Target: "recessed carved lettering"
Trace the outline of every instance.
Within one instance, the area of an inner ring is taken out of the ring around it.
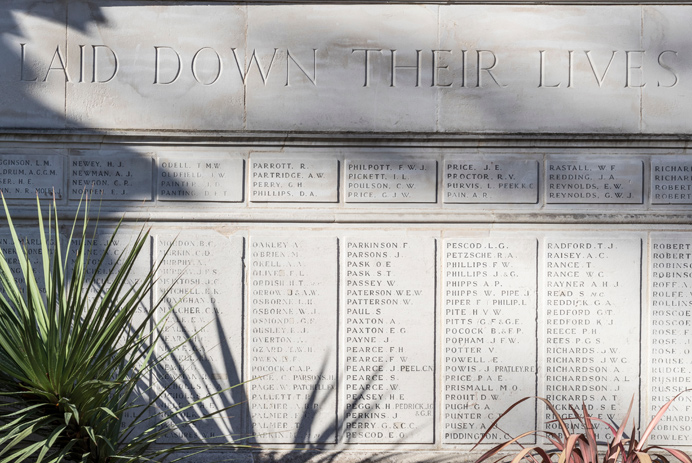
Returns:
[[[250,241],[250,286],[249,361],[250,377],[256,378],[248,384],[250,409],[250,424],[257,441],[264,443],[336,443],[337,367],[337,242],[335,238],[278,236],[274,237],[252,237]]]
[[[652,236],[650,255],[651,262],[649,295],[650,299],[650,329],[651,345],[648,354],[650,358],[650,365],[647,377],[650,403],[646,416],[653,417],[664,404],[677,393],[688,388],[692,380],[692,242],[687,234],[676,234],[660,235]],[[652,443],[670,446],[687,445],[692,439],[692,400],[684,393],[669,409],[651,436]]]
[[[250,190],[250,200],[255,202],[338,202],[338,161],[334,159],[291,158],[268,155],[253,154],[250,161],[251,170],[249,182]]]
[[[152,199],[152,191],[151,178],[153,166],[151,157],[145,155],[139,156],[89,156],[71,156],[68,161],[70,169],[69,192],[69,199],[78,201],[86,195],[95,200],[128,200],[139,201]]]
[[[488,424],[508,407],[521,398],[536,395],[536,378],[535,331],[536,297],[535,293],[537,246],[536,240],[508,237],[488,239],[457,238],[445,241],[443,245],[443,361],[443,394],[444,402],[443,443],[476,443],[483,435]],[[516,436],[531,426],[526,417],[510,417],[501,424],[504,431]],[[503,442],[504,434],[497,431],[486,437],[488,443]]]
[[[225,154],[191,153],[159,154],[157,176],[158,201],[195,201],[218,202],[239,202],[243,200],[243,174],[244,160],[239,157],[232,157]]]
[[[63,195],[64,167],[64,157],[56,154],[44,155],[28,154],[22,155],[0,154],[0,191],[7,199],[32,199],[38,197],[62,199]]]
[[[548,158],[546,162],[546,203],[565,204],[641,204],[643,200],[643,162],[639,160],[631,160],[603,157],[598,159],[580,158],[574,158],[564,159],[557,156]]]
[[[443,176],[444,198],[444,203],[522,203],[535,204],[538,199],[538,161],[506,157],[485,157],[472,156],[461,158],[449,158],[445,160]]]
[[[542,309],[539,318],[542,351],[539,375],[541,395],[552,401],[558,411],[567,413],[570,405],[586,403],[591,415],[610,422],[615,414],[627,409],[631,397],[638,394],[639,357],[641,303],[638,289],[641,278],[641,238],[614,239],[610,237],[579,238],[548,237],[543,244],[543,269]],[[558,430],[549,411],[543,410],[544,429]],[[593,423],[599,439],[607,440],[610,430],[601,424]]]
[[[345,245],[344,298],[345,315],[342,323],[345,339],[345,384],[344,418],[342,442],[353,443],[432,443],[434,438],[434,322],[435,318],[434,283],[435,241],[429,238],[410,238],[388,237],[384,236],[377,238],[347,238]]]
[[[155,370],[154,384],[157,393],[168,387],[159,400],[158,407],[174,410],[241,382],[242,272],[243,239],[238,237],[228,238],[213,232],[187,230],[181,233],[162,233],[157,236],[158,258],[164,260],[158,274],[158,298],[171,287],[157,313],[157,321],[169,314],[157,347],[160,355],[176,350],[162,361]],[[235,407],[211,420],[206,420],[193,428],[188,426],[177,427],[179,423],[228,407],[245,399],[239,389],[232,389],[200,402],[176,418],[160,442],[165,443],[189,442],[202,438],[212,442],[227,442],[241,433],[241,408]]]
[[[417,158],[389,157],[364,159],[347,159],[345,170],[345,192],[346,202],[353,203],[373,202],[412,203],[430,203],[436,201],[437,168],[437,161]]]
[[[653,158],[651,165],[651,203],[656,205],[663,204],[692,204],[692,162],[687,161],[682,158],[667,158],[659,159]]]

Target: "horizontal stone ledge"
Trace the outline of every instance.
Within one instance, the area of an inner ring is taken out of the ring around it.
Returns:
[[[0,142],[44,143],[63,144],[69,147],[75,144],[152,144],[184,146],[199,146],[213,143],[231,146],[260,144],[270,146],[326,146],[370,147],[387,146],[399,147],[482,148],[509,147],[518,148],[591,148],[598,147],[631,150],[646,148],[671,149],[687,149],[692,139],[692,134],[681,134],[659,133],[655,134],[589,133],[509,133],[452,132],[436,133],[402,132],[331,132],[239,131],[131,130],[37,129],[0,129]]]
[[[650,212],[631,212],[593,211],[593,207],[583,211],[546,213],[483,212],[439,211],[423,212],[419,210],[370,211],[334,212],[301,208],[290,209],[285,207],[224,212],[216,211],[198,211],[181,214],[181,210],[169,211],[124,210],[124,207],[100,206],[99,221],[118,221],[123,218],[128,222],[136,221],[193,223],[200,221],[212,223],[290,223],[313,224],[404,224],[429,228],[441,224],[578,224],[645,225],[689,225],[692,221],[692,213],[688,210],[672,211],[654,214]],[[35,205],[19,204],[15,201],[8,201],[13,219],[18,222],[22,220],[35,220],[36,210]],[[62,220],[69,220],[74,218],[75,207],[62,206],[59,213]],[[91,208],[98,208],[98,203],[92,203]]]

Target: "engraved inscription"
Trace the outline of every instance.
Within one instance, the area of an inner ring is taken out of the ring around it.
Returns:
[[[243,200],[243,159],[219,155],[215,156],[197,153],[177,153],[173,155],[159,156],[157,177],[158,199],[168,201],[202,201],[225,202],[239,202]]]
[[[346,202],[355,203],[359,202],[426,203],[436,202],[437,162],[433,160],[403,158],[399,159],[384,158],[362,160],[350,159],[346,160],[345,185],[345,192]]]
[[[258,442],[267,443],[305,443],[336,442],[336,430],[337,286],[337,242],[335,238],[303,237],[251,237],[250,283],[249,364],[250,377],[255,379],[248,384],[251,426]]]
[[[576,159],[563,160],[556,157],[547,159],[546,168],[546,203],[577,204],[641,204],[643,200],[643,163],[639,160],[611,159],[606,157],[595,160]]]
[[[43,274],[43,260],[41,246],[40,235],[34,230],[19,228],[16,231],[21,244],[25,250],[34,273],[40,291],[45,293],[45,286]],[[12,236],[6,226],[0,232],[0,248],[9,267],[9,269],[19,288],[26,287],[26,283],[23,276],[22,271],[23,257],[18,257]],[[50,250],[54,245],[54,241],[47,241]],[[0,294],[4,294],[4,284],[0,286]]]
[[[116,273],[109,275],[112,268],[117,269],[116,262],[128,253],[134,243],[137,235],[130,231],[121,230],[113,240],[111,245],[106,251],[111,234],[104,230],[100,230],[94,237],[90,233],[85,245],[86,253],[84,262],[85,274],[85,281],[89,282],[93,280],[94,284],[87,295],[90,303],[97,297],[103,297],[103,292],[112,286]],[[131,397],[133,407],[125,411],[123,415],[123,422],[129,422],[137,418],[141,420],[153,415],[153,409],[145,409],[151,396],[151,372],[147,371],[137,385]],[[132,269],[125,282],[124,291],[128,290],[144,279],[151,267],[151,239],[147,239]],[[145,323],[145,335],[151,331],[152,323],[145,320],[151,309],[150,297],[144,297],[138,306],[132,320],[132,330]],[[70,275],[76,261],[76,251],[79,245],[78,239],[74,239],[71,245],[71,254],[69,258]],[[143,431],[153,424],[151,420],[146,420],[135,427],[135,432],[139,430]],[[106,257],[101,262],[101,255]],[[147,348],[148,344],[141,348]]]
[[[69,196],[70,200],[79,200],[85,195],[97,200],[132,200],[143,201],[152,199],[151,181],[152,177],[152,159],[147,156],[131,156],[125,157],[103,156],[71,156],[69,160],[70,169]]]
[[[37,196],[42,197],[61,199],[63,194],[64,157],[59,155],[16,155],[2,154],[0,158],[0,191],[7,199],[33,199]]]
[[[513,403],[523,397],[536,395],[536,365],[535,330],[536,298],[535,293],[537,241],[526,239],[464,239],[448,239],[444,244],[443,299],[444,316],[443,347],[444,372],[443,379],[444,414],[443,443],[475,443],[483,436],[489,423]],[[502,429],[513,435],[523,432],[528,424],[525,416],[509,416],[503,422]],[[504,434],[496,430],[485,438],[490,443],[503,441]]]
[[[528,160],[493,157],[471,157],[460,159],[454,158],[445,160],[443,177],[444,181],[444,203],[522,203],[535,204],[538,199],[538,162],[534,160]]]
[[[692,204],[692,163],[681,161],[669,161],[654,159],[651,166],[651,200],[652,204]]]
[[[345,390],[343,438],[348,443],[433,443],[435,358],[434,353],[434,330],[435,322],[434,291],[435,241],[429,238],[381,238],[367,239],[351,238],[346,241],[345,264]]]
[[[251,162],[250,199],[254,202],[338,202],[338,159],[290,159],[274,156],[253,155]]]
[[[543,304],[542,323],[543,360],[539,378],[543,380],[544,396],[554,403],[558,411],[569,411],[569,405],[586,403],[592,416],[610,421],[616,411],[626,410],[632,395],[638,393],[640,326],[640,295],[638,290],[641,276],[641,240],[597,238],[588,239],[548,238],[544,244]],[[609,429],[601,424],[594,423],[599,439],[608,440]],[[545,429],[557,430],[557,423],[549,423],[553,415],[544,409]]]
[[[654,416],[662,406],[676,394],[689,387],[692,382],[692,240],[684,235],[653,237],[651,247],[650,293],[651,309],[650,345],[649,390],[650,404],[648,413],[649,417]],[[684,393],[674,402],[651,435],[651,442],[687,445],[692,439],[692,396]]]
[[[234,237],[230,239],[215,233],[188,230],[179,234],[161,234],[157,236],[157,252],[160,260],[168,252],[158,273],[157,296],[166,296],[156,314],[159,321],[169,313],[158,344],[159,356],[175,348],[171,355],[162,360],[155,370],[156,377],[155,388],[167,388],[157,406],[174,410],[193,403],[201,398],[240,383],[240,350],[242,302],[242,238]],[[240,412],[237,407],[194,426],[180,425],[186,421],[217,411],[238,402],[237,391],[230,390],[200,402],[176,417],[160,440],[165,443],[186,442],[202,439],[212,442],[227,442],[228,436],[240,432]]]

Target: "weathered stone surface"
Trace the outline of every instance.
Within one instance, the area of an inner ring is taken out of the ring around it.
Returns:
[[[193,426],[185,425],[185,421],[232,406],[245,399],[241,389],[225,390],[242,382],[242,285],[243,237],[226,237],[214,232],[186,230],[178,234],[163,231],[157,235],[157,256],[164,261],[159,271],[157,297],[165,297],[157,312],[157,322],[166,319],[157,353],[162,356],[175,349],[155,370],[155,386],[157,391],[175,382],[162,396],[158,404],[162,409],[175,410],[213,394],[175,419],[173,428],[162,439],[167,443],[195,441],[202,438],[217,443],[225,443],[242,436],[242,407],[236,406],[212,419]]]
[[[560,203],[575,204],[640,204],[643,200],[643,164],[641,160],[634,159],[614,158],[583,159],[558,157],[549,157],[546,163],[546,203],[551,204]]]
[[[71,1],[69,6],[14,0],[3,6],[1,29],[6,44],[0,55],[8,63],[0,77],[8,103],[0,121],[2,127],[61,127],[111,129],[178,129],[183,130],[444,132],[690,133],[684,119],[691,104],[686,79],[690,72],[685,28],[692,13],[690,5],[615,5],[595,7],[586,5],[368,5],[229,5],[126,5],[116,2]]]
[[[70,179],[68,189],[69,200],[79,201],[87,198],[99,201],[125,201],[150,201],[152,197],[152,183],[153,159],[147,155],[140,156],[133,154],[103,153],[94,154],[87,152],[82,156],[74,155],[68,158],[70,173]]]
[[[459,157],[446,158],[444,162],[443,181],[443,199],[445,203],[522,203],[535,204],[538,200],[538,161],[534,159],[524,159],[507,156],[472,156],[463,158]]]
[[[548,237],[545,242],[543,267],[544,285],[541,291],[542,302],[539,317],[539,348],[543,366],[539,386],[540,394],[549,399],[561,410],[567,411],[569,405],[588,404],[591,415],[605,420],[616,411],[625,412],[632,396],[638,396],[639,388],[638,382],[640,358],[639,347],[640,341],[641,300],[637,290],[641,280],[641,239],[636,237],[622,238],[598,235],[588,238],[577,236]],[[600,439],[605,439],[611,434],[604,425],[595,422],[594,426]],[[544,420],[550,420],[552,414],[542,407]],[[546,428],[556,431],[558,424],[545,422]]]
[[[37,197],[62,199],[64,194],[64,184],[65,174],[64,167],[65,157],[60,154],[54,152],[49,154],[0,154],[0,190],[6,199],[33,199]]]
[[[337,241],[333,238],[287,236],[251,237],[249,253],[251,257],[249,287],[250,300],[249,309],[250,314],[249,365],[250,376],[255,379],[248,384],[250,411],[250,427],[258,442],[267,443],[336,443],[337,365]]]
[[[535,292],[537,253],[537,241],[508,236],[492,238],[456,238],[445,241],[443,245],[443,349],[444,369],[443,384],[444,398],[443,443],[475,443],[483,436],[484,429],[496,416],[521,398],[536,395],[536,348],[533,334],[536,329],[536,296]],[[502,429],[516,436],[525,430],[530,421],[524,416],[517,414],[504,421]],[[500,443],[505,435],[500,432],[493,432],[487,439],[489,443]]]
[[[433,269],[435,242],[429,238],[415,237],[407,238],[382,236],[370,238],[347,238],[345,245],[345,315],[343,319],[345,345],[345,388],[343,441],[349,443],[434,443],[434,370],[434,274]],[[420,272],[410,272],[411,266],[419,266]]]
[[[244,187],[244,160],[239,157],[232,157],[225,153],[209,153],[181,152],[179,153],[160,153],[157,160],[157,200],[163,201],[239,202],[243,200]]]
[[[407,158],[394,155],[380,158],[354,159],[347,159],[345,169],[345,194],[346,202],[353,203],[369,202],[378,203],[435,203],[437,196],[437,165],[436,161],[419,158]]]
[[[250,200],[254,202],[338,202],[338,159],[320,159],[301,157],[288,158],[266,154],[253,154],[250,164],[249,186],[250,192]]]

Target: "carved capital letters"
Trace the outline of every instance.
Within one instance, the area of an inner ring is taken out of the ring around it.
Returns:
[[[659,54],[658,59],[658,63],[661,67],[669,72],[672,76],[674,80],[671,85],[665,85],[658,81],[657,86],[660,87],[664,87],[668,88],[676,86],[678,82],[678,76],[674,71],[668,64],[664,63],[664,55],[669,54],[674,54],[677,58],[678,52],[671,50],[665,50]]]
[[[363,87],[369,87],[370,78],[370,65],[369,56],[370,52],[382,52],[382,49],[366,48],[352,48],[352,54],[356,52],[360,52],[360,51],[364,52],[364,68],[365,74],[364,83]]]
[[[92,45],[92,57],[93,61],[92,66],[92,83],[108,83],[114,78],[118,71],[119,67],[119,63],[117,55],[114,50],[109,47],[105,45]],[[104,80],[99,80],[98,75],[98,49],[104,49],[109,52],[112,58],[112,62],[111,63],[113,67],[112,71],[109,77]],[[82,80],[80,74],[80,83]]]
[[[25,48],[26,44],[24,43],[20,43],[21,50],[20,69],[20,81],[37,81],[37,76],[32,79],[30,79],[26,78],[25,73]],[[660,57],[659,60],[660,62]]]
[[[154,46],[155,52],[155,67],[154,84],[158,84],[165,85],[170,84],[176,81],[179,77],[181,72],[182,66],[182,61],[180,55],[172,47],[164,46]],[[160,72],[160,63],[163,50],[169,50],[169,54],[173,52],[177,61],[177,69],[173,78],[165,82],[161,81]]]
[[[452,87],[452,82],[444,84],[439,83],[439,75],[438,71],[443,69],[448,71],[449,65],[439,65],[438,62],[439,58],[438,53],[452,53],[452,50],[432,50],[432,87]]]

